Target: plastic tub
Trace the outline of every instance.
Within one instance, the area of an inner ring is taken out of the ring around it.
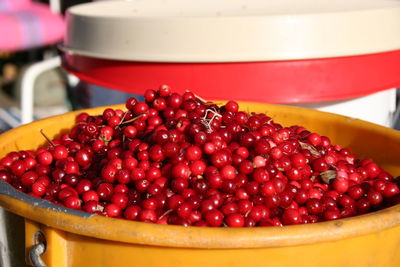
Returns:
[[[396,99],[392,88],[400,87],[400,36],[398,32],[400,25],[400,2],[395,0],[342,0],[330,1],[300,0],[269,1],[223,0],[185,1],[179,0],[109,1],[79,5],[69,9],[66,16],[68,30],[62,48],[64,52],[64,68],[89,83],[137,94],[143,94],[143,88],[155,88],[162,84],[167,84],[181,93],[190,87],[205,99],[225,99],[227,95],[237,100],[306,106],[354,117],[387,126],[392,126],[392,114]]]
[[[389,89],[364,96],[343,100],[329,101],[305,103],[301,103],[293,104],[300,107],[316,109],[322,111],[343,115],[367,121],[388,127],[393,127],[395,121],[394,114],[396,110],[397,100],[396,93],[397,89]]]
[[[170,226],[143,223],[97,216],[58,207],[44,200],[39,200],[18,193],[7,184],[0,182],[0,205],[12,212],[25,218],[25,239],[27,252],[35,243],[35,234],[39,231],[44,235],[47,247],[42,257],[47,266],[208,266],[393,266],[400,261],[400,205],[376,212],[356,217],[308,225],[232,229],[228,228],[206,228]],[[350,147],[358,157],[372,157],[388,171],[394,174],[400,174],[400,133],[394,130],[362,121],[341,116],[302,108],[250,103],[242,103],[241,109],[266,113],[284,125],[302,124],[311,130],[331,137],[332,141],[346,147]],[[13,150],[34,149],[45,142],[38,131],[42,129],[51,137],[73,126],[75,112],[31,123],[15,129],[0,136],[0,157]],[[103,108],[88,110],[92,114],[100,114]]]

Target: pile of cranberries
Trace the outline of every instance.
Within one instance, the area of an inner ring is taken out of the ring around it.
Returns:
[[[162,86],[157,90],[147,90],[144,95],[145,102],[138,102],[134,97],[126,101],[127,111],[107,108],[102,115],[92,116],[82,112],[76,118],[76,124],[69,132],[54,140],[48,138],[48,146],[34,151],[11,152],[0,161],[0,179],[12,184],[16,189],[38,198],[42,198],[66,207],[106,216],[137,221],[188,226],[239,227],[272,226],[312,223],[358,215],[384,208],[400,202],[400,191],[396,180],[370,159],[358,159],[347,149],[331,143],[329,138],[309,131],[300,126],[283,127],[266,115],[240,111],[237,103],[231,100],[222,107],[202,99],[191,92],[186,92],[182,95],[172,92],[168,86]]]

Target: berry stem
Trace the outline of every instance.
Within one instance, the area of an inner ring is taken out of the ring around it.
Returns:
[[[42,135],[48,142],[52,147],[55,147],[55,145],[52,141],[43,131],[43,129],[40,129],[40,132]]]
[[[120,123],[119,122],[118,127],[125,122],[124,121],[124,120],[128,112],[129,111],[125,111]]]
[[[146,114],[143,114],[145,113],[141,114],[129,120],[121,122],[120,125],[123,124],[127,124],[133,122],[137,120]]]

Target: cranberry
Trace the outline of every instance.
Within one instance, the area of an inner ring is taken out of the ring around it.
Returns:
[[[348,191],[349,196],[356,200],[361,198],[364,194],[364,191],[361,186],[357,185],[353,185],[355,186],[350,187]]]
[[[286,225],[300,224],[302,221],[301,215],[297,209],[290,208],[285,210],[282,216],[282,222],[285,226]]]
[[[206,163],[202,160],[196,160],[190,164],[190,172],[195,176],[202,175],[204,172],[206,168]]]
[[[76,196],[71,196],[67,197],[64,201],[65,206],[68,208],[75,209],[79,209],[81,205],[81,200]]]
[[[24,173],[21,178],[21,182],[25,187],[29,187],[30,186],[38,179],[38,175],[37,173],[32,171],[27,171],[29,172]]]
[[[323,172],[328,170],[329,168],[329,166],[325,160],[326,159],[321,158],[317,158],[312,162],[312,166],[315,171],[319,172]]]
[[[296,181],[301,180],[303,178],[303,174],[300,169],[295,168],[291,168],[285,172],[288,178],[288,179]]]
[[[140,212],[139,216],[139,220],[143,222],[155,222],[157,220],[157,216],[154,210],[144,209]]]
[[[232,227],[243,227],[245,223],[245,217],[244,219],[243,215],[237,213],[233,213],[233,214],[228,215],[225,219],[227,226]]]
[[[21,175],[24,174],[27,169],[25,162],[22,160],[16,160],[14,161],[13,161],[10,167],[11,170],[13,174],[17,175]]]
[[[321,141],[321,136],[315,133],[311,133],[307,138],[307,139],[313,146],[317,146],[320,145]]]
[[[225,104],[225,108],[227,111],[235,113],[238,112],[239,106],[237,103],[238,102],[233,101],[229,101]]]
[[[324,208],[320,200],[312,198],[311,198],[306,202],[306,206],[308,213],[317,215],[323,212]]]
[[[45,195],[46,191],[46,185],[43,184],[38,182],[36,182],[32,184],[32,192],[39,196],[41,196]]]
[[[181,105],[183,101],[182,96],[176,93],[172,93],[168,98],[167,103],[168,101],[168,106],[172,108],[173,109],[178,109]]]
[[[106,205],[104,211],[107,216],[112,217],[116,217],[120,215],[121,214],[121,210],[120,206],[119,206],[115,204],[111,203]]]
[[[296,153],[296,154],[291,155],[290,159],[291,161],[291,165],[296,168],[300,168],[306,165],[307,163],[307,159],[304,155],[300,153]]]
[[[339,210],[335,209],[328,209],[324,212],[323,216],[325,220],[334,220],[339,219],[341,215]]]
[[[334,179],[332,185],[333,189],[337,191],[335,192],[342,193],[340,194],[347,192],[347,191],[349,188],[349,181],[345,179],[340,179],[336,178],[338,179]]]
[[[283,127],[265,114],[240,111],[238,103],[230,100],[224,107],[205,101],[189,91],[182,95],[172,92],[170,87],[162,86],[157,90],[146,90],[144,94],[145,102],[138,102],[136,98],[129,98],[125,103],[127,110],[107,108],[97,117],[83,112],[76,117],[77,124],[69,131],[53,141],[46,137],[51,146],[33,151],[10,152],[0,160],[0,179],[12,184],[15,188],[34,197],[46,199],[67,207],[110,217],[147,222],[188,226],[222,226],[235,227],[278,226],[332,220],[354,216],[400,203],[399,183],[371,159],[357,159],[349,149],[331,143],[329,138],[309,131],[300,126]]]
[[[173,177],[178,178],[187,179],[189,178],[191,174],[189,166],[183,163],[177,163],[172,169],[172,173]]]
[[[40,164],[45,165],[47,166],[51,164],[53,160],[53,155],[49,151],[45,151],[37,155],[37,159]]]
[[[204,216],[206,221],[209,226],[216,227],[221,226],[222,222],[223,224],[223,219],[224,217],[222,213],[218,210],[217,209],[213,209],[211,210],[206,212]]]
[[[158,94],[162,97],[167,97],[172,93],[171,88],[167,85],[161,85],[157,91]]]
[[[107,165],[102,169],[101,174],[102,177],[106,182],[110,182],[111,183],[115,181],[117,172],[118,170],[117,168],[111,165]]]
[[[197,146],[191,146],[187,148],[185,152],[185,158],[190,161],[193,161],[200,160],[202,156],[202,150]]]
[[[370,208],[370,204],[368,200],[365,198],[361,198],[363,199],[359,199],[356,203],[356,207],[357,211],[359,214],[363,214],[368,212]]]
[[[261,183],[267,182],[269,179],[269,173],[265,169],[257,168],[259,169],[255,169],[253,173],[253,177],[256,182]]]
[[[367,198],[369,202],[372,206],[376,206],[380,204],[383,200],[383,197],[381,193],[374,191],[369,191],[367,194]]]
[[[363,166],[367,172],[370,178],[376,178],[379,174],[381,171],[381,170],[378,165],[372,162],[370,163],[369,163],[364,166]]]
[[[61,201],[65,201],[67,198],[72,197],[78,197],[78,194],[75,189],[74,189],[70,187],[66,187],[58,192],[58,199]]]
[[[190,204],[186,203],[182,203],[178,208],[177,210],[177,214],[180,218],[184,219],[188,219],[191,216],[192,212],[192,208]]]
[[[138,217],[141,211],[141,210],[140,206],[129,206],[125,209],[124,213],[124,217],[129,220],[136,220]]]
[[[223,149],[215,152],[211,155],[211,161],[213,164],[215,166],[219,168],[224,166],[227,165],[231,164],[232,160],[232,156],[230,152],[227,150]]]
[[[111,198],[111,202],[118,206],[122,209],[124,209],[128,204],[128,198],[127,194],[121,193],[114,193]]]
[[[250,211],[248,215],[251,218],[256,222],[257,222],[268,217],[269,216],[269,212],[267,208],[263,205],[255,205]]]
[[[3,180],[4,182],[11,183],[12,179],[12,177],[10,173],[4,170],[0,170],[0,180]]]
[[[64,159],[68,157],[68,151],[66,147],[61,145],[58,145],[54,147],[51,152],[53,157],[58,160],[60,159]]]
[[[91,201],[95,201],[97,202],[99,201],[99,197],[96,191],[92,190],[91,190],[84,192],[82,195],[82,200],[85,202]]]
[[[97,191],[98,195],[101,200],[108,200],[111,196],[113,192],[113,186],[109,183],[102,183],[98,186]]]
[[[383,195],[385,198],[389,198],[399,194],[400,192],[400,191],[397,185],[393,183],[389,182],[385,184],[385,187],[383,191]]]
[[[354,199],[346,195],[342,195],[339,199],[338,202],[340,205],[341,206],[345,208],[348,207],[354,207],[355,203]]]

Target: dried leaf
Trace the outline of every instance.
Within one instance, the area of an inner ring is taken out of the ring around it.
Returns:
[[[328,163],[329,166],[335,170],[339,170],[338,169],[335,165]]]
[[[307,143],[301,142],[299,142],[301,146],[302,150],[303,149],[309,150],[314,157],[321,157],[321,155],[315,147]]]
[[[322,180],[327,184],[329,184],[331,180],[336,178],[337,176],[337,171],[335,170],[327,170],[329,171],[321,172],[320,175]]]
[[[97,205],[95,209],[96,209],[96,211],[104,212],[104,207],[101,205]]]

